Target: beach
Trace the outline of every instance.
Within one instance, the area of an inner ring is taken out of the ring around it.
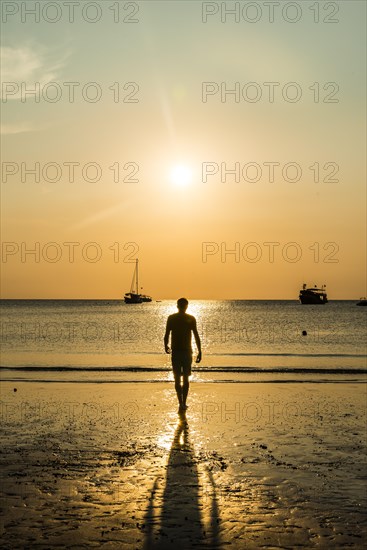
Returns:
[[[351,382],[191,383],[186,416],[178,415],[173,384],[167,382],[143,383],[77,383],[8,381],[2,383],[1,464],[2,519],[1,534],[3,548],[147,548],[361,548],[366,537],[365,494],[366,468],[366,392],[364,384]]]

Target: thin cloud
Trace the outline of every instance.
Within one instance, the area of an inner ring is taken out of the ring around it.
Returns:
[[[52,81],[57,81],[70,53],[64,53],[60,59],[53,59],[49,53],[42,53],[39,48],[26,46],[20,47],[0,47],[1,73],[2,84],[12,82],[17,84],[24,82],[30,86],[34,85],[36,82],[43,85]],[[8,95],[6,99],[20,99],[20,92],[13,95]]]
[[[2,124],[1,123],[0,130],[1,135],[11,135],[29,132],[35,131],[36,130],[40,128],[33,127],[31,124],[24,122],[24,123]]]

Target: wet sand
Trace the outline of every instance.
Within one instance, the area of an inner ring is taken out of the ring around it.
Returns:
[[[362,383],[191,383],[186,417],[178,416],[173,385],[165,383],[78,383],[4,382],[2,386],[1,507],[2,514],[1,535],[3,548],[82,548],[99,547],[116,549],[213,548],[363,548],[366,537],[366,390]]]

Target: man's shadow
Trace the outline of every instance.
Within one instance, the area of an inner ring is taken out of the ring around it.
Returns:
[[[209,480],[212,487],[210,494],[211,503],[209,507],[210,519],[209,529],[205,527],[202,513],[205,496],[199,480],[197,463],[189,437],[189,427],[185,415],[181,414],[176,428],[169,455],[160,516],[154,516],[157,503],[158,480],[156,480],[152,490],[145,519],[146,529],[145,549],[163,549],[167,548],[188,549],[195,547],[203,547],[210,542],[212,548],[219,546],[218,504],[216,499],[213,479],[209,474]]]

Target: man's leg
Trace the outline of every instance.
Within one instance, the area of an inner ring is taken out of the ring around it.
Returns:
[[[183,377],[182,396],[182,402],[183,406],[186,406],[186,401],[189,389],[189,379],[188,375],[184,374]]]
[[[181,384],[181,377],[180,375],[175,373],[174,375],[175,379],[175,388],[180,407],[183,405],[182,387]]]
[[[183,377],[182,398],[184,408],[186,408],[186,403],[187,397],[189,390],[189,377],[191,374],[192,352],[188,352],[186,355],[185,359],[185,363],[183,369]]]

